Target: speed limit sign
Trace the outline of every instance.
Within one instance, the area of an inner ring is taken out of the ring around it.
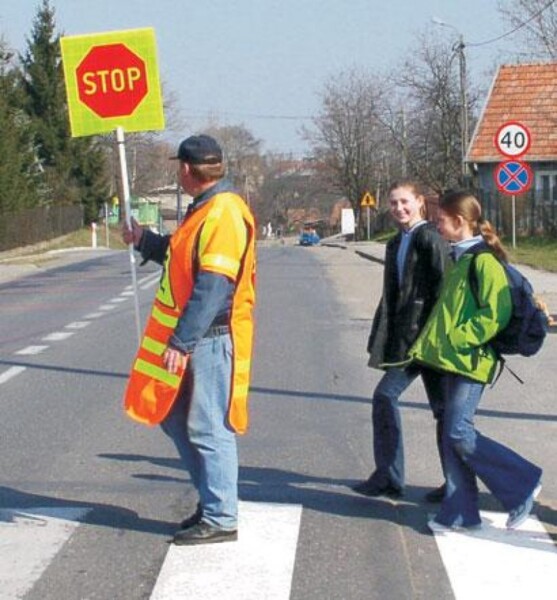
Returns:
[[[527,152],[531,143],[531,136],[527,127],[520,123],[515,121],[510,121],[503,124],[498,130],[495,136],[495,145],[499,152],[508,157],[515,158],[521,156]]]

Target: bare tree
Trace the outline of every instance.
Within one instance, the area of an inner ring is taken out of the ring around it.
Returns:
[[[399,148],[405,163],[404,169],[408,175],[416,177],[437,191],[462,183],[462,140],[463,110],[467,111],[467,120],[471,120],[471,115],[477,103],[477,93],[471,89],[468,81],[460,82],[456,65],[457,49],[442,40],[432,41],[423,35],[408,59],[394,79],[395,86],[399,93],[397,101],[392,100],[385,118],[396,144]],[[462,103],[464,82],[467,104]]]
[[[338,200],[338,194],[332,192],[324,183],[321,176],[322,169],[320,164],[310,160],[300,161],[289,159],[283,156],[267,154],[265,164],[264,177],[260,200],[256,210],[259,221],[265,223],[270,221],[276,226],[284,227],[292,225],[289,215],[291,208],[302,213],[302,220],[310,215],[326,221],[336,200]]]
[[[229,176],[237,185],[245,185],[245,179],[252,177],[260,170],[261,158],[261,148],[262,142],[254,137],[252,133],[243,125],[234,125],[230,126],[212,126],[203,131],[216,138],[220,143],[224,151],[226,158]]]
[[[509,0],[499,2],[499,11],[507,22],[517,30],[513,37],[513,44],[517,36],[522,39],[522,47],[526,56],[530,58],[557,60],[557,5],[555,0]]]
[[[304,130],[304,136],[312,145],[314,156],[326,166],[325,176],[328,176],[331,184],[348,199],[358,220],[360,211],[360,201],[367,190],[375,192],[383,163],[382,156],[386,146],[386,129],[377,116],[381,110],[384,82],[378,77],[354,70],[350,70],[330,79],[323,88],[321,113],[313,120],[314,131]]]
[[[261,153],[262,141],[258,139],[241,123],[240,125],[224,126],[214,125],[204,128],[203,132],[213,136],[218,140],[222,147],[226,158],[228,178],[241,190],[248,204],[254,203],[259,195],[262,182],[263,160]]]

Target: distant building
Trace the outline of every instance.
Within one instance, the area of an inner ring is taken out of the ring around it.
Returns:
[[[177,185],[169,185],[149,191],[146,197],[149,201],[158,203],[160,206],[160,212],[163,223],[164,229],[169,232],[173,232],[176,228],[180,219],[178,202],[181,201],[181,215],[184,215],[188,205],[193,200],[190,196],[182,192],[179,199]]]

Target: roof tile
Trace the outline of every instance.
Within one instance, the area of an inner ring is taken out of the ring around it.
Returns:
[[[502,65],[495,76],[490,95],[487,100],[469,147],[467,159],[472,162],[487,162],[500,161],[504,158],[496,149],[494,139],[499,128],[507,121],[519,121],[527,127],[531,134],[531,145],[527,155],[527,160],[557,160],[557,62],[531,64]]]

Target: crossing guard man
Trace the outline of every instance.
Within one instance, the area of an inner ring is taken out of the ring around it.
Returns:
[[[139,350],[133,364],[125,395],[125,410],[132,419],[149,425],[160,424],[164,432],[172,439],[198,493],[199,501],[195,513],[183,521],[173,540],[176,545],[188,545],[237,540],[238,500],[238,465],[236,435],[244,433],[248,425],[247,401],[253,334],[253,309],[255,301],[255,230],[253,217],[245,202],[223,177],[225,172],[222,149],[212,137],[206,135],[190,136],[180,144],[177,155],[179,183],[194,198],[182,223],[172,236],[163,236],[142,228],[133,220],[131,230],[124,226],[123,240],[132,243],[145,260],[152,260],[163,265],[164,270]]]

